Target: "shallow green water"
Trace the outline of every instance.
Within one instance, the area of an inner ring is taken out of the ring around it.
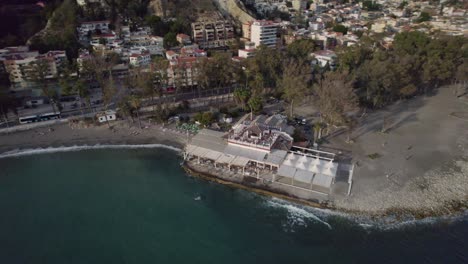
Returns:
[[[174,151],[163,149],[113,150],[78,151],[5,158],[0,159],[0,263],[468,263],[468,216],[452,220],[429,221],[392,226],[370,223],[363,224],[345,217],[298,206],[193,178],[186,175],[179,165],[180,159]]]

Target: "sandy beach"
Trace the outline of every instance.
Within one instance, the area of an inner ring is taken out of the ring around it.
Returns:
[[[347,212],[372,215],[405,214],[417,215],[421,217],[449,214],[468,209],[468,121],[465,117],[468,107],[468,99],[454,97],[453,90],[449,87],[440,89],[434,96],[420,97],[397,103],[386,109],[368,114],[358,127],[352,132],[353,144],[346,143],[345,134],[333,138],[326,146],[344,151],[351,154],[355,168],[351,196],[344,195],[343,188],[347,188],[347,184],[338,181],[330,198],[334,208]],[[135,122],[131,127],[127,121],[112,122],[112,130],[105,124],[93,127],[72,129],[68,124],[53,125],[52,129],[46,127],[0,135],[0,153],[22,149],[70,146],[124,144],[164,144],[182,149],[189,138],[186,134],[154,124],[143,123],[144,129],[139,129]],[[381,132],[383,116],[387,116],[388,128],[385,134]],[[367,155],[377,153],[380,157],[372,159]]]
[[[76,128],[72,129],[68,124],[53,125],[51,130],[47,127],[37,128],[30,130],[0,135],[0,153],[14,150],[51,147],[91,145],[130,144],[163,144],[179,148],[182,148],[188,138],[185,134],[164,128],[159,125],[151,125],[147,123],[143,123],[143,129],[139,129],[136,124],[130,127],[127,121],[117,121],[112,123],[111,129],[105,124],[98,126],[86,128]]]
[[[345,142],[345,134],[330,141],[330,146],[349,150],[356,164],[351,197],[342,196],[334,198],[336,207],[342,210],[377,213],[408,212],[423,216],[447,214],[468,208],[468,117],[468,98],[464,97],[456,98],[453,87],[441,87],[436,94],[429,96],[422,96],[395,104],[381,111],[370,113],[351,135],[355,142],[351,144]],[[386,133],[381,132],[384,115],[388,121]],[[379,157],[372,159],[368,155],[377,153]]]

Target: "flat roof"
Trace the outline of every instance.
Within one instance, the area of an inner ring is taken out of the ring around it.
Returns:
[[[309,171],[299,170],[297,170],[295,174],[294,179],[295,180],[307,183],[311,183],[313,179],[315,174]]]
[[[238,156],[232,161],[232,163],[231,164],[236,166],[245,167],[249,161],[250,160],[244,157]]]
[[[225,133],[221,132],[205,129],[201,129],[198,134],[193,137],[190,143],[190,145],[201,147],[212,150],[212,151],[223,152],[227,144],[225,140],[222,138],[224,134]]]
[[[225,147],[224,152],[225,153],[236,156],[241,156],[249,159],[254,161],[261,162],[263,163],[267,152],[259,150],[256,150],[252,148],[247,148],[230,144]]]
[[[312,184],[315,185],[321,186],[323,187],[330,188],[333,180],[334,179],[326,175],[320,174],[316,174],[313,179]]]
[[[283,161],[288,153],[286,152],[288,151],[274,149],[269,153],[267,155],[265,160],[263,161],[266,163],[279,166]]]

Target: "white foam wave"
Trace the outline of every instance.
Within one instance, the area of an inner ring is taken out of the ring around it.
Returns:
[[[327,221],[332,219],[339,218],[348,220],[352,224],[358,226],[367,231],[377,230],[378,231],[386,231],[411,227],[437,224],[442,222],[449,223],[453,223],[459,221],[468,221],[468,210],[465,211],[457,215],[438,217],[432,217],[421,219],[414,219],[398,220],[390,217],[378,219],[354,215],[327,209],[314,208],[305,206],[299,206],[277,198],[271,198],[266,202],[270,206],[286,209],[289,214],[288,218],[293,218],[292,225],[304,223],[304,219],[311,219],[321,223],[332,229],[332,226]]]
[[[321,218],[310,211],[300,207],[283,201],[276,198],[267,201],[267,205],[278,208],[286,209],[288,213],[288,218],[291,222],[292,225],[296,225],[307,226],[305,220],[306,219],[310,219],[325,225],[330,229],[333,227],[327,222],[321,219]]]
[[[0,158],[18,157],[23,156],[42,154],[45,154],[61,152],[71,152],[88,150],[105,149],[141,149],[162,148],[171,150],[177,152],[181,152],[182,150],[178,148],[172,146],[161,144],[146,144],[128,145],[124,144],[118,145],[101,145],[80,145],[56,147],[41,148],[25,149],[19,149],[2,153],[0,154]]]

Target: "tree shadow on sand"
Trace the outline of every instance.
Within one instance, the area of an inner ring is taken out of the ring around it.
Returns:
[[[399,128],[406,124],[418,121],[417,112],[420,108],[426,104],[426,96],[420,96],[404,101],[400,101],[382,109],[377,110],[369,114],[360,121],[358,127],[354,131],[351,138],[358,138],[369,133],[382,132],[389,132]]]

